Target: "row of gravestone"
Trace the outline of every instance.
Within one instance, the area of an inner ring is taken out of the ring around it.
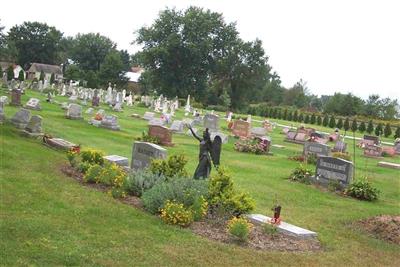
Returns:
[[[37,115],[35,115],[31,116],[30,111],[26,109],[23,108],[16,112],[16,114],[11,118],[11,122],[17,129],[22,129],[22,133],[28,136],[35,136],[42,135],[42,122],[43,120],[41,116]]]

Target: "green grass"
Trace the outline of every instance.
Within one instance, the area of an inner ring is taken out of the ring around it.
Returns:
[[[106,194],[83,186],[60,172],[59,167],[66,162],[65,154],[45,147],[37,140],[21,137],[16,129],[9,123],[0,126],[0,197],[0,263],[7,266],[24,265],[50,266],[57,265],[159,266],[240,266],[298,265],[309,266],[321,265],[328,266],[400,266],[399,247],[373,238],[364,233],[349,226],[355,220],[381,214],[400,214],[400,188],[399,171],[377,167],[377,159],[364,158],[360,149],[356,151],[357,177],[368,175],[371,181],[382,193],[379,201],[371,203],[340,197],[332,193],[320,191],[313,186],[290,182],[286,179],[298,163],[287,160],[288,156],[301,152],[302,146],[283,142],[284,137],[278,128],[271,134],[273,143],[286,145],[285,149],[271,149],[275,156],[259,156],[236,152],[233,148],[234,139],[224,146],[221,158],[223,164],[229,167],[239,188],[248,192],[255,198],[257,205],[256,212],[272,215],[270,210],[276,193],[283,208],[282,213],[283,220],[317,232],[325,250],[315,253],[287,253],[272,251],[255,251],[232,245],[219,244],[197,236],[187,230],[165,225],[157,218],[114,200]],[[102,150],[107,154],[117,154],[131,158],[131,151],[134,138],[140,136],[142,131],[147,129],[147,122],[129,117],[133,113],[143,114],[147,109],[137,107],[125,109],[124,113],[117,113],[122,130],[117,132],[91,126],[87,122],[89,116],[85,114],[85,120],[77,121],[64,119],[64,112],[58,105],[45,103],[45,96],[29,91],[23,98],[23,104],[32,96],[41,99],[42,111],[32,111],[43,116],[43,127],[45,132],[82,145]],[[198,144],[193,138],[183,135],[173,135],[175,146],[167,148],[169,154],[184,153],[189,160],[187,168],[192,173],[197,165]],[[6,118],[11,118],[18,108],[5,106]],[[400,162],[398,157],[384,159],[393,162]],[[67,101],[67,98],[57,97],[58,102]],[[103,106],[107,113],[112,113],[108,107]],[[180,111],[177,117],[183,117]]]

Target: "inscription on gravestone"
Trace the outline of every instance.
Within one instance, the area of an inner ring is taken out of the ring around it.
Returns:
[[[209,129],[211,131],[217,131],[219,128],[219,116],[214,114],[206,114],[203,119],[204,127]]]
[[[250,123],[246,121],[240,120],[235,120],[233,125],[232,132],[234,136],[237,136],[243,138],[248,138],[250,135]]]
[[[150,163],[152,159],[165,159],[167,155],[167,150],[163,148],[162,147],[151,143],[135,141],[133,145],[132,154],[131,168],[135,170],[143,169],[147,167]]]
[[[379,142],[379,138],[378,136],[364,135],[363,139],[367,141],[371,141],[374,143],[372,144],[378,145],[380,141]]]
[[[352,162],[348,161],[338,158],[322,156],[318,158],[316,166],[316,173],[313,179],[315,183],[316,182],[326,186],[328,185],[330,181],[334,182],[336,181],[340,183],[344,187],[351,183],[352,180],[353,170],[354,167]]]
[[[314,142],[308,142],[308,141],[304,143],[303,154],[306,155],[311,154],[315,154],[319,156],[329,156],[330,148],[328,145],[318,143]]]
[[[364,156],[369,157],[381,157],[383,152],[382,147],[376,145],[372,145],[366,144],[366,146],[364,148]]]

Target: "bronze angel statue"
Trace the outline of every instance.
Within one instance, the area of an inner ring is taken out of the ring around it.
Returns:
[[[191,132],[194,137],[200,142],[199,151],[199,162],[194,174],[194,179],[203,179],[208,178],[211,170],[212,164],[213,162],[214,167],[218,168],[220,161],[221,148],[222,140],[220,136],[216,136],[212,142],[208,128],[207,127],[203,133],[203,138],[198,137],[190,125],[187,125]]]

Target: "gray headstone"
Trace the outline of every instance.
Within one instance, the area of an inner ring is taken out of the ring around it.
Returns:
[[[92,114],[94,110],[93,108],[88,108],[85,113],[88,114]]]
[[[4,109],[4,102],[1,102],[0,100],[0,124],[4,122],[6,118],[5,116]]]
[[[33,115],[25,128],[25,132],[26,131],[29,133],[35,134],[39,134],[42,133],[42,117],[38,115]]]
[[[267,134],[267,130],[263,127],[253,127],[251,130],[251,134],[257,136],[262,137],[260,136],[265,136]]]
[[[146,168],[151,162],[152,159],[165,159],[167,156],[167,150],[160,146],[151,143],[135,141],[133,145],[132,154],[131,168],[137,170]]]
[[[348,161],[339,158],[320,156],[317,161],[315,176],[313,179],[314,181],[326,186],[328,185],[330,181],[335,181],[339,182],[342,187],[345,187],[351,183],[353,174],[353,169],[354,167],[352,162]]]
[[[306,155],[311,154],[315,154],[319,156],[329,156],[330,151],[330,147],[328,145],[322,144],[315,142],[306,142],[304,143],[303,154]]]
[[[122,108],[122,102],[117,102],[113,108],[114,111],[118,112],[122,112],[123,111]]]
[[[129,166],[129,162],[128,158],[117,155],[111,155],[107,156],[104,156],[103,158],[108,161],[117,165],[124,167],[127,166],[125,167]]]
[[[364,135],[363,139],[366,140],[373,141],[374,144],[377,145],[380,143],[379,137],[378,136]]]
[[[396,152],[396,154],[400,154],[400,142],[396,142],[394,145],[394,148]]]
[[[344,142],[339,140],[339,141],[336,142],[334,147],[333,150],[335,152],[340,152],[345,153],[346,151],[347,145],[348,144]]]
[[[11,120],[11,121],[15,127],[22,129],[25,128],[29,121],[31,115],[29,110],[22,108],[15,114]]]
[[[175,132],[182,133],[184,129],[184,123],[182,121],[176,120],[174,120],[170,128],[171,130],[171,131]]]
[[[208,128],[211,131],[218,131],[219,129],[219,116],[214,114],[206,114],[204,117],[203,121],[204,125],[204,128]]]
[[[296,136],[296,132],[293,132],[289,131],[288,133],[287,131],[286,138],[289,140],[294,140]]]
[[[118,117],[114,115],[106,115],[102,120],[100,125],[101,127],[113,130],[120,130],[120,126],[118,124]]]
[[[81,106],[77,104],[72,103],[70,104],[69,105],[66,113],[66,117],[70,119],[82,119],[82,108]]]
[[[150,120],[148,124],[148,125],[152,125],[163,126],[165,123],[165,121],[160,118],[154,118]]]
[[[144,119],[149,121],[153,119],[155,114],[156,113],[150,112],[145,112],[144,116],[143,117]]]
[[[39,99],[35,98],[30,98],[28,102],[26,103],[25,108],[31,109],[34,110],[41,110],[40,101]]]

